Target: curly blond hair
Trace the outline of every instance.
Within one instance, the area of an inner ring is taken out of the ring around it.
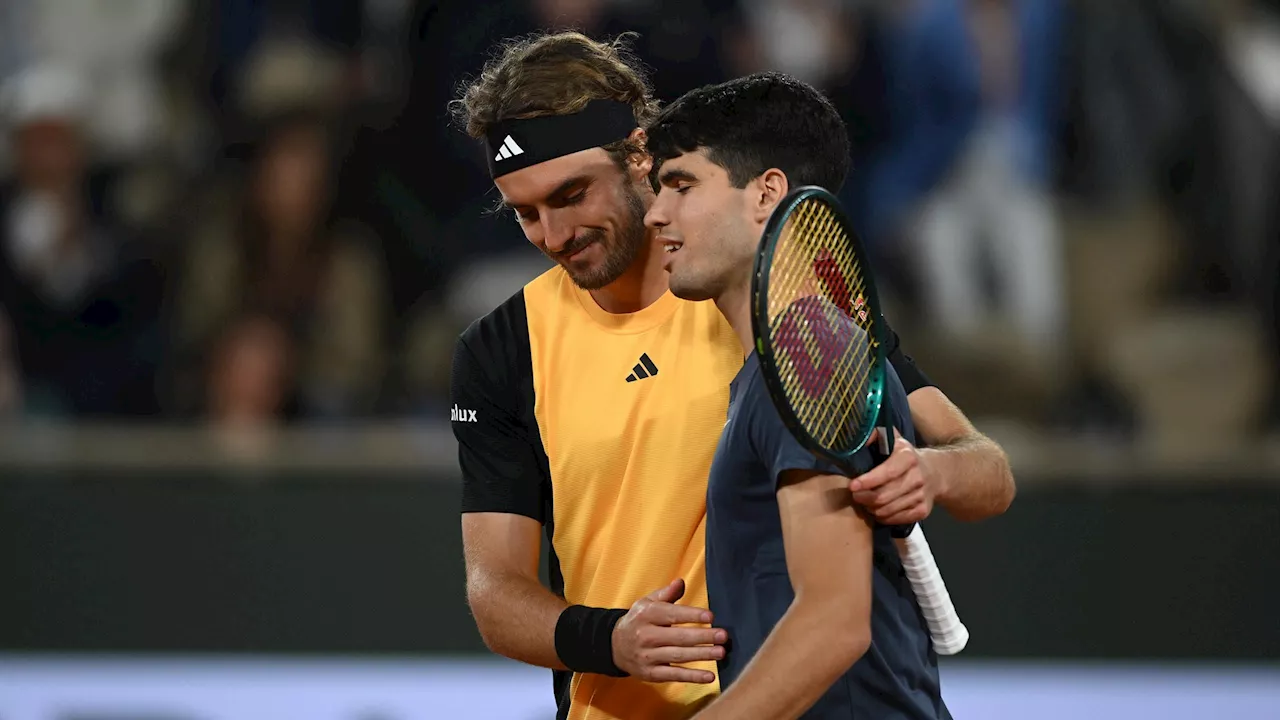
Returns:
[[[579,32],[567,31],[547,34],[536,34],[513,39],[503,44],[474,79],[463,83],[458,98],[449,103],[449,110],[456,124],[472,138],[483,139],[490,127],[508,120],[572,114],[581,111],[593,100],[612,100],[631,104],[638,126],[644,127],[657,115],[659,108],[643,65],[631,52],[630,43],[636,33],[625,33],[610,41],[597,41]],[[644,148],[627,138],[603,147],[621,167],[632,154],[644,152]]]

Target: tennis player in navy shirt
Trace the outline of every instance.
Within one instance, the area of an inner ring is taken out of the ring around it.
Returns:
[[[659,196],[645,217],[664,249],[672,293],[687,300],[713,300],[741,339],[746,363],[733,381],[727,419],[710,473],[707,499],[706,558],[711,611],[730,637],[725,656],[718,664],[722,695],[695,717],[705,720],[802,718],[889,720],[950,720],[941,696],[936,654],[888,528],[877,526],[851,498],[845,472],[815,457],[798,443],[784,425],[766,390],[753,344],[749,301],[752,267],[763,228],[775,206],[795,187],[812,184],[838,191],[848,169],[849,145],[844,123],[829,102],[813,88],[780,73],[760,73],[691,92],[666,108],[648,129],[647,146],[654,159],[653,180]],[[890,365],[886,389],[898,434],[915,443],[904,387]],[[859,474],[871,468],[875,460],[866,449],[853,459]]]

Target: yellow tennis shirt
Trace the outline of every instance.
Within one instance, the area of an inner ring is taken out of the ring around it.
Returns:
[[[494,311],[472,324],[459,340],[454,361],[452,418],[464,483],[463,512],[509,512],[533,517],[544,525],[551,550],[551,584],[570,604],[623,608],[677,578],[684,578],[688,589],[679,603],[708,608],[705,574],[705,492],[710,465],[727,413],[729,385],[744,361],[739,341],[713,302],[684,302],[668,293],[640,312],[619,315],[605,312],[558,267],[538,277]],[[558,717],[570,720],[630,719],[669,720],[687,718],[718,692],[718,684],[653,683],[589,674],[557,673]],[[715,672],[714,662],[696,665]]]

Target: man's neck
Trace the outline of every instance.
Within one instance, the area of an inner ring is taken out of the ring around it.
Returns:
[[[657,249],[652,237],[649,237],[639,256],[629,269],[615,281],[606,287],[591,291],[590,294],[599,307],[609,313],[622,314],[637,312],[653,304],[668,290],[669,276],[662,266],[662,252]]]
[[[754,334],[752,329],[750,309],[750,288],[749,281],[743,281],[714,300],[715,303],[732,328],[739,339],[744,353],[744,358],[750,355],[754,346]]]

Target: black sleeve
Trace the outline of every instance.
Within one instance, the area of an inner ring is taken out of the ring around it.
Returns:
[[[458,443],[458,458],[463,481],[462,512],[502,512],[524,515],[543,523],[547,522],[548,488],[545,454],[531,412],[526,412],[526,395],[532,395],[531,385],[527,391],[519,385],[526,374],[512,366],[512,356],[502,350],[510,350],[511,342],[491,353],[477,352],[465,333],[457,342],[453,361],[451,385],[451,424]]]
[[[923,387],[936,387],[935,383],[931,380],[920,370],[911,356],[903,352],[899,336],[894,329],[886,324],[889,335],[889,340],[886,355],[902,383],[905,390],[908,395]]]

